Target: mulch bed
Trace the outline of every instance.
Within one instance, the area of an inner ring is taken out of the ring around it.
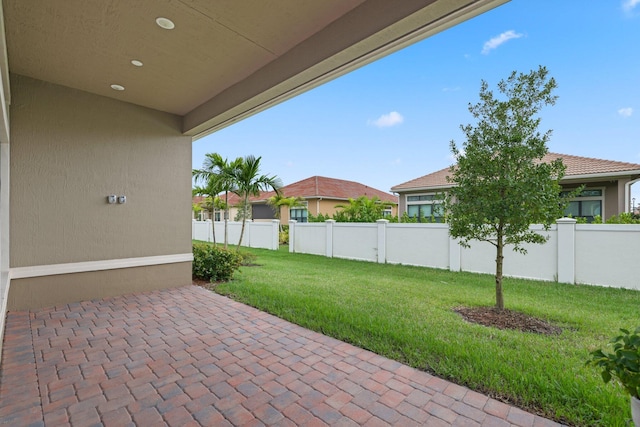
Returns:
[[[523,313],[506,309],[500,310],[494,307],[458,307],[453,310],[461,315],[468,322],[501,329],[505,329],[518,330],[524,332],[529,332],[547,335],[557,335],[562,332],[562,328],[555,326],[544,320],[527,315]]]

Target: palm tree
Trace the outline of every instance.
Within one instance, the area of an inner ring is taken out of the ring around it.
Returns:
[[[276,194],[268,198],[266,203],[274,209],[276,219],[281,220],[281,207],[285,206],[290,209],[294,207],[303,206],[304,198],[296,196],[286,197],[282,194]],[[280,223],[280,231],[282,231],[282,223]]]
[[[230,163],[225,157],[224,159],[217,153],[206,153],[202,169],[193,169],[193,176],[196,182],[203,181],[207,183],[207,187],[211,186],[211,191],[218,190],[213,196],[217,196],[221,192],[225,192],[224,209],[224,219],[225,223],[224,230],[224,244],[225,250],[228,246],[228,220],[229,216],[228,193],[236,189],[235,178],[237,171],[243,160],[240,156]]]
[[[233,192],[243,199],[244,206],[248,206],[250,196],[255,196],[259,195],[261,191],[267,191],[272,190],[279,194],[279,189],[282,185],[281,180],[276,176],[260,175],[259,169],[261,157],[256,157],[252,155],[247,155],[241,162],[240,166],[235,170],[234,181],[236,188]],[[246,218],[243,214],[241,231],[237,249],[239,250],[242,241],[245,228]]]

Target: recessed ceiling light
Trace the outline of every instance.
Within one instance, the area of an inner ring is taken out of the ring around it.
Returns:
[[[175,28],[175,25],[170,19],[162,17],[158,17],[156,20],[157,25],[164,29],[170,30]]]
[[[131,64],[132,64],[137,67],[142,67],[143,65],[143,63],[141,61],[137,60],[133,59],[135,60],[131,60]]]
[[[112,84],[110,87],[114,90],[119,91],[123,91],[125,90],[124,86],[117,84]]]

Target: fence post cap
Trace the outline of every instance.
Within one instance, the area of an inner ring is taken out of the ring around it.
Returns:
[[[383,219],[380,219],[376,220],[376,223],[380,224],[383,223],[389,223],[389,220]]]
[[[564,217],[556,220],[556,223],[559,224],[576,224],[577,222],[577,220],[573,218]]]

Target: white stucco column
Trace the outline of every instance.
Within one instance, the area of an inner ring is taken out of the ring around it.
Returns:
[[[558,282],[574,284],[575,282],[575,228],[577,221],[572,218],[561,218],[556,221],[558,233],[558,256],[557,263],[558,267],[557,278]]]
[[[212,220],[210,219],[205,220],[205,221],[207,224],[207,242],[212,242],[213,240],[213,233]]]
[[[274,250],[278,250],[279,246],[279,234],[280,220],[276,219],[275,219],[273,220],[272,221],[272,230],[271,234],[272,236],[271,245],[271,249]]]
[[[449,270],[455,272],[461,271],[461,246],[459,243],[458,239],[454,238],[449,234]]]
[[[295,220],[289,220],[288,225],[289,223],[289,252],[294,254],[295,250],[295,228],[297,221]]]
[[[326,246],[325,253],[326,257],[332,258],[333,256],[333,227],[336,221],[334,220],[327,220],[325,221],[326,231]]]
[[[376,221],[377,225],[377,263],[386,263],[386,227],[389,221],[384,219],[380,219]]]

